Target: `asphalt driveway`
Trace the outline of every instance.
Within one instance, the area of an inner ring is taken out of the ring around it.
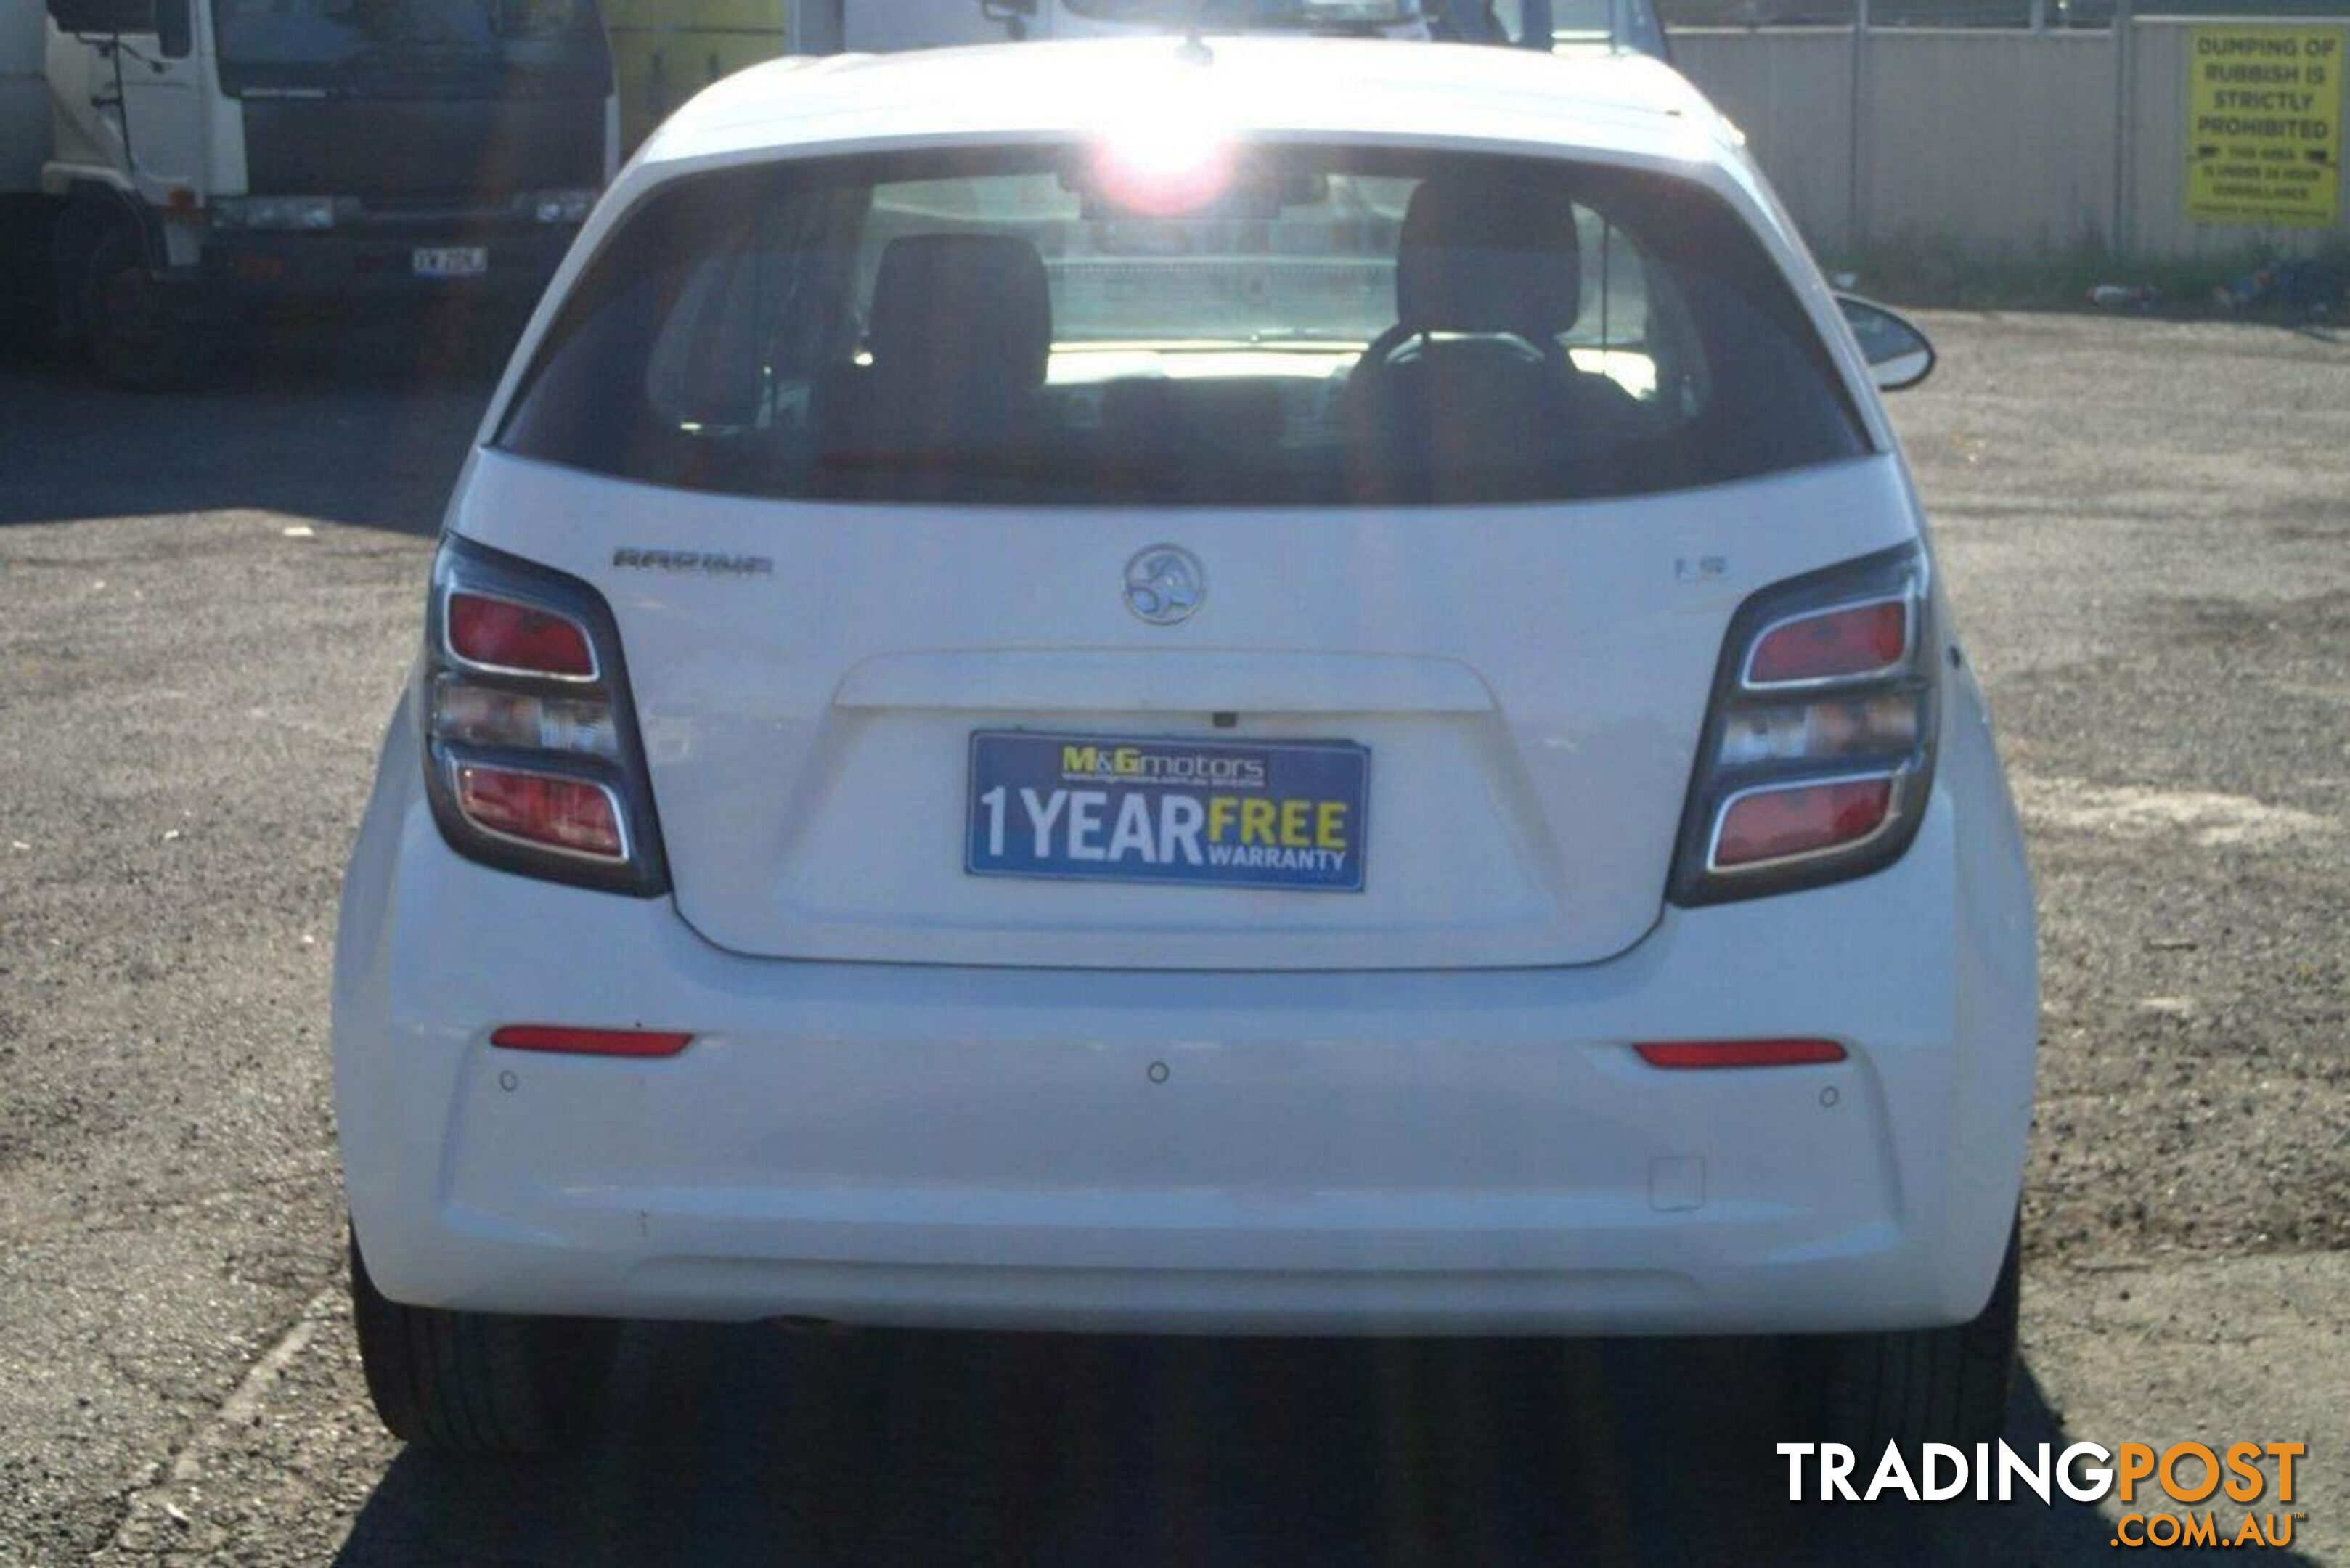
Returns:
[[[180,1555],[242,1561],[1556,1561],[1570,1557],[2093,1562],[2111,1552],[2112,1519],[2092,1508],[1945,1507],[1803,1515],[1777,1501],[1773,1361],[1753,1346],[1461,1346],[791,1336],[772,1329],[646,1328],[627,1339],[608,1439],[564,1460],[485,1468],[401,1453],[367,1411],[341,1297],[340,1205],[327,1085],[326,1000],[338,880],[384,718],[412,653],[431,533],[489,386],[483,375],[418,372],[396,334],[363,356],[295,342],[238,365],[204,394],[150,400],[102,392],[57,365],[0,369],[0,1562]],[[2350,1556],[2350,342],[2267,327],[2058,317],[1939,316],[1936,379],[1895,401],[2030,827],[2044,918],[2045,1038],[2026,1217],[2025,1378],[2012,1441],[2305,1440],[2297,1550],[2317,1561]]]

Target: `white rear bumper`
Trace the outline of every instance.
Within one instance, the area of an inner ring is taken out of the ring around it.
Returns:
[[[710,946],[661,901],[573,890],[476,867],[448,851],[418,795],[412,734],[398,722],[347,886],[334,1013],[338,1108],[354,1221],[379,1285],[398,1301],[487,1310],[734,1319],[797,1315],[870,1324],[1236,1333],[1716,1333],[1911,1327],[1970,1316],[1991,1285],[2020,1183],[2036,1027],[2029,893],[1988,745],[1954,722],[1930,815],[1912,851],[1887,872],[1833,888],[1691,911],[1676,910],[1617,961],[1577,969],[1307,974],[1127,972],[803,963],[742,958]],[[1630,1041],[1782,1034],[1833,1036],[1852,1053],[1836,1066],[1667,1073],[1642,1064]],[[694,1044],[669,1061],[571,1059],[493,1049],[488,1033],[509,1022],[691,1030]],[[1961,833],[1960,801],[1987,802]]]

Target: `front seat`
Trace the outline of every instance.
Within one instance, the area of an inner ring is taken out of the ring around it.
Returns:
[[[1423,182],[1414,192],[1402,226],[1396,271],[1398,322],[1369,347],[1349,374],[1344,400],[1351,452],[1372,488],[1386,492],[1473,494],[1499,472],[1526,472],[1617,438],[1638,414],[1637,405],[1610,380],[1576,371],[1560,340],[1576,319],[1580,303],[1579,243],[1572,202],[1507,178],[1438,177]]]
[[[899,237],[883,249],[865,340],[871,362],[831,378],[826,390],[825,445],[834,452],[881,452],[918,460],[994,448],[1033,431],[1050,357],[1052,331],[1048,279],[1035,244],[1013,235],[941,234]]]

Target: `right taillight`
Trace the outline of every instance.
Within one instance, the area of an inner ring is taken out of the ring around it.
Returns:
[[[569,616],[537,606],[476,592],[454,588],[444,601],[448,650],[475,669],[569,680],[592,680],[598,672],[592,640],[586,628]]]
[[[1671,886],[1676,903],[1699,904],[1790,890],[1864,874],[1897,859],[1914,836],[1930,787],[1936,729],[1937,674],[1926,556],[1909,545],[1774,585],[1753,595],[1735,614],[1726,638],[1690,794]]]
[[[579,579],[452,537],[436,556],[427,615],[423,706],[428,795],[442,832],[454,848],[477,860],[523,874],[640,895],[665,892],[667,882],[644,755],[637,732],[614,620],[600,594]]]

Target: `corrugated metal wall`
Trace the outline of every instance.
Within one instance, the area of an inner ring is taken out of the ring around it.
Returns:
[[[1842,245],[1851,234],[1853,56],[1850,31],[1845,27],[1752,32],[1675,31],[1671,43],[1677,66],[1742,130],[1782,197],[1815,247]]]
[[[1896,242],[1941,243],[1984,259],[2046,254],[2107,244],[2124,255],[2163,260],[2237,254],[2254,244],[2292,254],[2350,239],[2350,192],[2332,230],[2194,224],[2183,213],[2191,22],[2164,18],[2133,23],[2125,61],[2111,33],[1886,28],[1866,34],[1856,136],[1850,28],[1676,32],[1673,42],[1679,66],[1741,127],[1812,244],[1828,250]],[[2116,109],[2125,89],[2133,106],[2126,125]]]

